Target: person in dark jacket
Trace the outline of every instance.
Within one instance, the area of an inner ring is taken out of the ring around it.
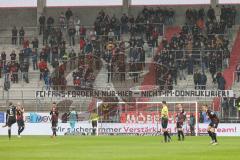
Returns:
[[[35,37],[32,42],[33,48],[34,49],[36,49],[37,51],[39,43],[39,42],[37,37]]]
[[[222,73],[217,73],[216,80],[218,85],[218,89],[221,90],[225,90],[225,86],[226,82],[224,77],[223,77]]]
[[[207,77],[203,72],[200,76],[200,85],[202,86],[200,86],[202,90],[205,90],[206,89]]]
[[[45,29],[43,33],[43,45],[48,44],[49,34],[49,30],[47,29]]]
[[[195,89],[199,89],[200,85],[199,87],[200,83],[201,77],[201,74],[197,71],[196,70],[193,76],[194,81]]]
[[[29,63],[26,61],[24,61],[23,64],[20,65],[20,69],[23,75],[23,79],[24,79],[26,83],[29,83],[28,75],[29,67]]]
[[[238,83],[240,80],[240,62],[236,67],[237,81]]]
[[[12,45],[17,45],[17,39],[18,31],[15,25],[12,30]]]
[[[216,73],[216,63],[214,62],[210,62],[209,66],[210,64],[209,69],[210,73],[211,73],[213,83],[215,81],[215,77],[214,76]]]
[[[37,51],[33,49],[32,54],[32,60],[33,66],[33,70],[38,70],[38,66],[37,62],[38,60],[38,56]]]
[[[227,118],[229,111],[229,101],[227,97],[224,97],[222,100],[222,104],[221,104],[223,111],[223,118]]]
[[[185,80],[186,80],[186,74],[185,76],[186,72],[185,74],[186,70],[186,62],[185,59],[181,60],[178,64],[179,77],[181,81],[182,79]]]
[[[53,17],[49,16],[47,20],[47,28],[50,33],[51,28],[52,29],[54,22],[54,21]]]
[[[68,23],[70,19],[73,15],[73,14],[70,8],[69,7],[65,13],[65,15],[67,22]]]
[[[19,45],[22,45],[24,40],[25,32],[22,26],[21,29],[19,31]]]
[[[70,47],[71,45],[75,46],[75,39],[76,29],[74,27],[70,27],[68,30],[69,39],[69,43]]]
[[[193,65],[194,61],[192,55],[189,55],[187,59],[187,65],[188,71],[188,75],[192,75],[193,73],[193,68],[194,66]]]
[[[171,75],[172,78],[176,86],[177,84],[177,68],[175,64],[172,64],[170,69]]]
[[[112,74],[112,65],[110,61],[107,65],[108,76],[107,79],[107,83],[111,83],[110,82],[112,78],[111,76]]]
[[[46,19],[44,15],[42,14],[39,18],[40,29],[39,30],[39,34],[40,36],[43,32],[44,34],[45,27],[45,23]]]

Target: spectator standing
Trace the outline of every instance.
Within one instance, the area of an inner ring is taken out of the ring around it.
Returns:
[[[35,37],[32,42],[32,48],[36,50],[38,50],[39,42],[37,37]]]
[[[65,13],[65,15],[67,22],[67,29],[68,27],[70,18],[74,15],[73,14],[70,8],[69,7]]]
[[[59,47],[53,47],[52,50],[52,61],[57,60],[59,59],[58,48]],[[65,52],[64,51],[64,53],[65,53]]]
[[[82,24],[79,31],[80,35],[80,37],[82,37],[86,36],[86,29]]]
[[[2,78],[2,74],[3,66],[3,62],[0,58],[0,78]]]
[[[65,22],[65,17],[63,12],[61,12],[59,19],[59,25],[61,26],[59,26],[62,32],[64,30]]]
[[[12,45],[17,45],[17,39],[18,31],[15,25],[12,30]]]
[[[54,18],[50,16],[49,16],[47,20],[47,28],[48,32],[50,32],[53,26],[54,22]]]
[[[22,45],[24,41],[25,31],[23,27],[21,27],[21,29],[19,31],[19,45]]]
[[[39,18],[40,29],[39,30],[39,34],[40,36],[43,32],[44,34],[45,27],[45,23],[46,19],[44,15],[42,13],[41,16]]]
[[[221,90],[225,90],[225,86],[226,82],[224,77],[223,77],[222,73],[217,73],[216,80],[218,85],[218,89]]]
[[[206,73],[202,73],[200,76],[200,86],[202,90],[205,90],[206,89],[207,77],[205,74]]]
[[[80,42],[79,43],[80,47],[80,51],[84,51],[83,50],[86,44],[86,42],[84,38],[85,37],[80,37]]]
[[[124,13],[121,18],[121,28],[122,34],[124,34],[128,32],[128,16]]]
[[[6,54],[4,50],[1,54],[1,58],[3,65],[4,67],[6,63]]]
[[[46,68],[47,70],[47,63],[43,60],[45,59],[41,59],[41,60],[38,65],[38,66],[40,70],[40,81],[43,77],[43,74],[45,70]]]
[[[212,22],[215,18],[215,13],[214,9],[210,6],[210,7],[207,12],[208,19],[209,18]]]
[[[79,36],[80,34],[80,24],[81,22],[79,17],[77,16],[76,15],[75,21],[75,25],[76,35]]]
[[[70,68],[71,70],[75,68],[76,58],[76,54],[74,50],[73,51],[73,48],[69,54],[70,62]]]
[[[223,118],[227,118],[228,117],[229,109],[229,102],[227,97],[224,97],[222,100],[222,108],[223,114]]]
[[[193,73],[193,68],[194,66],[193,65],[194,61],[192,55],[189,55],[187,61],[188,71],[188,75],[192,75]]]
[[[193,76],[194,83],[195,87],[195,89],[199,89],[200,86],[201,74],[197,71],[196,70]]]
[[[186,74],[185,76],[186,72],[186,62],[184,59],[180,61],[178,65],[179,75],[179,79],[181,80],[183,80],[181,79],[186,80]]]
[[[238,83],[240,80],[240,62],[236,67],[237,81]]]
[[[43,36],[43,45],[48,44],[49,32],[49,30],[47,28],[45,31],[44,29]]]
[[[112,65],[110,61],[107,65],[107,69],[108,73],[107,75],[108,75],[107,79],[107,83],[110,83],[111,78],[112,80],[111,74],[112,76]]]
[[[16,62],[12,62],[11,71],[12,77],[11,78],[13,82],[14,83],[18,83],[18,78],[19,64]]]
[[[38,64],[37,63],[38,59],[38,55],[36,50],[34,49],[33,48],[32,54],[32,58],[33,70],[38,70]]]
[[[18,57],[19,57],[19,63],[22,64],[24,60],[24,55],[23,50],[20,50]]]
[[[152,35],[153,47],[158,47],[158,38],[159,34],[156,27],[155,29],[154,27],[154,32],[153,30]]]
[[[211,62],[210,62],[209,66],[209,70],[211,74],[213,83],[215,81],[216,67],[216,63],[217,62],[213,61]]]
[[[13,50],[10,55],[11,59],[11,61],[12,63],[16,61],[16,54],[14,50]]]
[[[69,45],[72,46],[72,45],[75,46],[75,39],[76,29],[74,27],[70,27],[68,30],[69,40]]]
[[[26,61],[24,61],[23,64],[20,65],[20,69],[22,73],[23,78],[26,83],[29,83],[28,75],[29,67],[29,63]]]
[[[46,67],[43,73],[43,77],[44,83],[45,85],[47,90],[51,89],[50,88],[50,82],[51,84],[50,79],[48,67],[47,69]]]

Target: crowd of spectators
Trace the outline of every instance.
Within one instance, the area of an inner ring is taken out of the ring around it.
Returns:
[[[73,83],[75,87],[75,89],[91,89],[93,87],[93,83],[95,79],[94,70],[92,67],[93,67],[93,57],[88,57],[90,56],[86,57],[86,61],[85,62],[85,58],[79,59],[79,64],[77,70],[78,71],[73,72],[72,77],[73,75]]]
[[[12,29],[12,45],[23,45],[24,42],[25,32],[24,28],[22,27],[18,30],[16,26],[15,25]]]
[[[206,71],[209,71],[212,76],[212,82],[217,83],[218,89],[222,90],[225,89],[225,80],[221,73],[221,71],[229,65],[230,52],[229,49],[229,36],[227,33],[228,29],[231,28],[235,21],[236,11],[234,7],[225,7],[223,6],[219,15],[219,21],[213,8],[210,7],[206,14],[203,8],[198,10],[194,9],[186,9],[186,24],[182,26],[181,32],[173,36],[169,42],[165,39],[163,39],[161,53],[155,56],[155,61],[159,64],[156,68],[156,83],[161,86],[162,89],[167,87],[169,89],[173,88],[173,83],[177,84],[177,79],[185,79],[187,73],[189,75],[193,74],[193,81],[196,89],[206,89],[207,80]],[[197,68],[201,68],[198,71]],[[229,18],[225,17],[229,16]]]
[[[237,98],[234,94],[234,96],[230,98],[226,97],[222,98],[221,103],[222,114],[222,118],[226,120],[232,117],[237,117],[239,107],[238,109],[238,103],[240,99],[239,97]]]
[[[145,36],[147,42],[150,43],[155,46],[158,46],[158,37],[163,35],[164,25],[165,24],[172,24],[174,20],[174,11],[172,8],[168,9],[164,9],[158,8],[156,9],[144,7],[144,9],[135,17],[132,15],[123,14],[120,18],[117,18],[114,14],[112,17],[105,13],[102,9],[99,13],[94,23],[94,28],[96,32],[96,35],[99,35],[104,36],[105,40],[120,40],[120,35],[123,34],[130,34],[131,37],[140,36],[142,37]]]
[[[44,80],[45,84],[62,85],[66,85],[66,79],[64,79],[64,74],[56,74],[51,78],[48,63],[51,64],[54,69],[58,68],[59,73],[64,73],[67,66],[63,63],[72,60],[71,69],[77,68],[74,64],[77,57],[82,54],[90,56],[96,56],[105,60],[107,64],[107,69],[108,75],[107,82],[113,79],[118,79],[125,82],[126,76],[126,71],[130,71],[129,76],[132,77],[134,82],[138,82],[139,75],[145,65],[145,55],[144,44],[147,43],[149,47],[157,47],[159,44],[159,36],[163,35],[163,24],[168,25],[173,23],[175,14],[172,8],[168,9],[156,8],[156,9],[144,7],[142,11],[136,16],[124,14],[119,18],[114,15],[110,16],[102,10],[99,12],[94,23],[94,28],[89,31],[82,25],[79,17],[74,15],[69,7],[65,13],[61,12],[57,21],[51,16],[46,17],[42,14],[39,19],[40,28],[39,29],[39,35],[43,35],[43,45],[42,49],[38,49],[39,43],[36,37],[31,43],[33,47],[29,47],[30,43],[24,36],[25,32],[22,26],[19,32],[15,26],[12,31],[12,43],[16,45],[19,34],[19,42],[23,45],[24,49],[19,52],[19,62],[13,62],[0,65],[0,70],[4,68],[13,68],[3,66],[20,66],[26,63],[27,69],[22,69],[25,67],[12,67],[28,72],[29,68],[29,60],[31,57],[33,70],[40,70],[40,79]],[[156,84],[160,85],[160,89],[173,89],[173,84],[177,84],[178,78],[186,80],[186,75],[193,75],[195,89],[205,89],[207,81],[206,70],[210,71],[213,82],[221,83],[218,88],[223,88],[223,80],[219,81],[219,77],[222,77],[220,72],[223,68],[228,66],[228,60],[230,56],[230,52],[228,48],[229,42],[227,36],[225,36],[227,30],[235,23],[236,11],[235,7],[228,7],[222,6],[222,8],[218,7],[220,11],[216,11],[210,7],[207,12],[202,8],[198,10],[194,9],[186,9],[186,24],[182,26],[181,32],[173,36],[169,43],[163,36],[161,53],[157,54],[154,58],[157,63],[156,68]],[[87,81],[90,74],[85,71],[94,70],[93,67],[88,65],[83,67],[78,65],[78,70],[73,74],[74,84],[79,84],[79,78],[83,86],[85,81]],[[66,43],[67,36],[68,38],[69,46],[74,46],[76,43],[75,39],[78,35],[80,50],[78,56],[73,49],[68,50]],[[122,34],[130,34],[129,41],[124,41],[120,38]],[[199,72],[195,70],[196,65],[200,66]],[[26,82],[28,82],[28,75],[25,76]],[[17,78],[13,78],[15,83]],[[128,55],[124,54],[129,51]],[[0,61],[4,61],[4,57]]]

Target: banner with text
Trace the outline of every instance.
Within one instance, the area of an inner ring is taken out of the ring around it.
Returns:
[[[136,135],[143,134],[155,134],[159,132],[161,132],[161,128],[160,124],[133,124],[113,123],[101,123],[103,124],[99,124],[99,130],[98,130],[100,134],[115,134],[113,135],[122,134],[132,134]],[[26,123],[25,125],[26,127],[22,134],[23,135],[50,135],[52,134],[51,125],[50,123]],[[218,136],[240,136],[240,124],[235,123],[237,124],[232,123],[230,124],[225,123],[223,124],[219,124],[217,131]],[[91,123],[86,122],[76,123],[75,131],[81,133],[90,134],[92,131]],[[59,123],[57,129],[57,134],[60,135],[64,135],[70,132],[70,124],[68,123]],[[206,134],[207,130],[208,124],[199,124],[198,129],[198,133],[202,134]],[[172,123],[169,126],[168,131],[172,133],[176,133],[176,125]],[[15,136],[17,133],[17,124],[12,125],[12,132]],[[7,135],[7,128],[4,128],[0,130],[0,135]],[[184,129],[185,134],[190,132],[189,126],[185,126]],[[2,123],[0,123],[0,125],[5,125]]]
[[[125,97],[143,97],[147,98],[156,97],[233,97],[234,95],[233,90],[170,90],[166,91],[160,90],[152,90],[148,91],[142,90],[138,90],[132,91],[128,90],[124,91],[94,90],[75,90],[71,91],[36,91],[35,96],[37,98],[69,98],[90,97],[114,97],[118,96]]]

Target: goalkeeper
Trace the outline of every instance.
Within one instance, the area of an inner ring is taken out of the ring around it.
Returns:
[[[71,110],[68,115],[69,119],[69,121],[71,129],[71,133],[74,134],[74,131],[76,122],[78,122],[78,115],[73,106],[71,109]]]

